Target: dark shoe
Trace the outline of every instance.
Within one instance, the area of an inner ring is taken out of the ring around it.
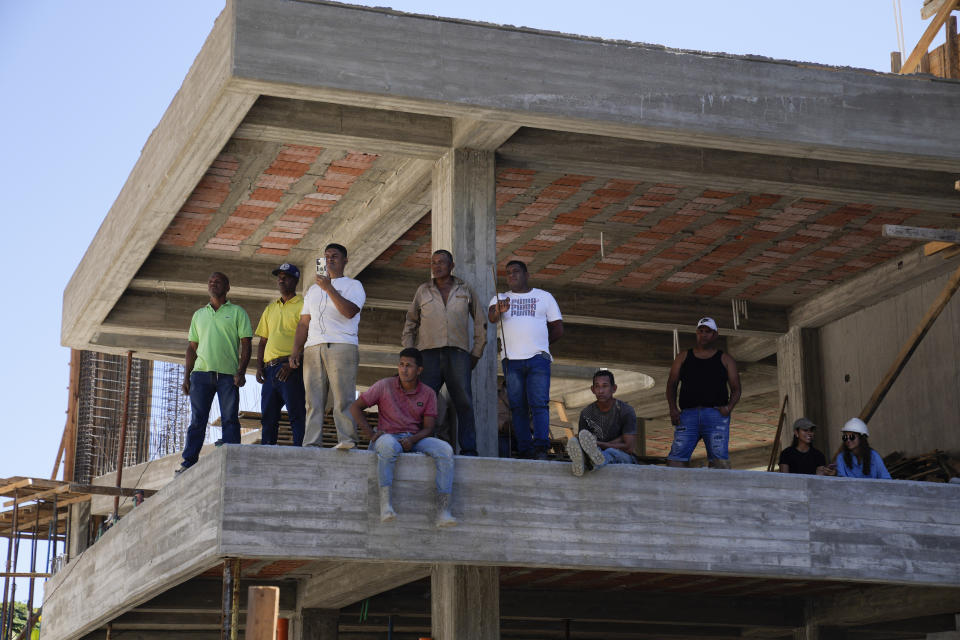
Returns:
[[[174,474],[175,477],[187,470],[190,467],[183,464],[182,464],[177,468],[175,469]]]
[[[527,451],[519,451],[514,455],[518,459],[525,459],[529,460],[534,458],[534,453],[531,449]]]
[[[478,457],[478,455],[477,451],[473,450],[462,450],[459,455],[464,456],[474,457]]]
[[[542,449],[537,449],[534,453],[534,460],[549,460],[549,456],[546,450]]]
[[[223,439],[219,439],[215,441],[214,444],[215,447],[219,447],[223,445],[224,444],[224,440]]]

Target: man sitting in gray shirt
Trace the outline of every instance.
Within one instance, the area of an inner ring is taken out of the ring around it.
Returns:
[[[636,464],[637,461],[633,454],[636,444],[637,432],[637,421],[634,409],[627,404],[613,397],[617,388],[612,371],[601,369],[594,374],[591,390],[598,399],[583,409],[580,413],[578,434],[568,440],[566,448],[572,464],[572,473],[577,476],[582,476],[589,462],[593,469],[597,469],[608,464]]]

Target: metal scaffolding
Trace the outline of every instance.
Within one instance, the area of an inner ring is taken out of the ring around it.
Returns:
[[[124,389],[126,358],[121,356],[85,351],[81,354],[77,416],[77,435],[73,481],[88,483],[95,477],[116,470],[124,400]],[[130,404],[124,451],[124,467],[146,461],[148,456],[150,409],[153,373],[151,361],[133,359],[130,375]]]
[[[150,460],[179,452],[184,448],[186,431],[190,418],[190,398],[182,393],[181,386],[185,368],[181,365],[163,362],[155,362],[153,366],[153,386],[150,431]]]

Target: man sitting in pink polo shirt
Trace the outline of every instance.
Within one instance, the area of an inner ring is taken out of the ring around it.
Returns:
[[[394,521],[397,515],[392,506],[391,495],[395,464],[401,452],[424,453],[434,458],[436,466],[437,510],[436,527],[454,527],[457,521],[450,512],[453,477],[453,451],[450,445],[442,440],[432,437],[437,413],[436,393],[418,380],[423,368],[423,360],[420,351],[414,348],[406,348],[400,352],[397,376],[379,380],[359,397],[349,408],[355,422],[370,440],[370,448],[376,452],[378,458],[381,522]],[[371,430],[363,410],[374,405],[379,408],[379,427]]]

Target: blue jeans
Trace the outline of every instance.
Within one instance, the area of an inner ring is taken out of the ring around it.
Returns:
[[[637,464],[636,459],[630,454],[618,449],[610,448],[600,450],[605,459],[604,466],[608,464]]]
[[[728,451],[730,418],[721,414],[719,410],[711,407],[700,407],[681,410],[679,424],[675,425],[675,437],[667,460],[681,461],[685,462],[689,461],[698,442],[702,437],[709,460],[725,460],[729,459]]]
[[[278,436],[278,426],[282,407],[286,405],[293,435],[294,446],[302,446],[305,427],[305,397],[302,368],[292,369],[285,381],[280,381],[276,377],[283,367],[282,362],[265,368],[261,396],[262,427],[261,444],[268,445],[276,445]]]
[[[524,360],[506,359],[502,361],[513,424],[519,455],[524,456],[531,454],[533,450],[546,450],[549,445],[549,420],[550,358],[540,354]],[[533,434],[531,443],[530,414],[533,421]]]
[[[456,411],[457,421],[457,437],[461,455],[477,455],[476,442],[475,419],[472,403],[472,359],[469,353],[455,346],[422,350],[424,368],[419,380],[439,394],[442,384],[446,384]]]
[[[204,438],[214,395],[218,398],[221,415],[222,438],[225,443],[240,443],[240,425],[238,416],[239,398],[239,389],[234,383],[234,375],[215,372],[204,372],[192,371],[190,377],[191,421],[187,431],[185,446],[182,454],[184,466],[189,467],[197,462]]]
[[[450,445],[444,441],[433,437],[427,437],[418,441],[412,448],[412,452],[425,454],[434,458],[436,467],[435,484],[438,493],[447,494],[452,493],[453,479],[453,451]],[[378,460],[378,471],[379,487],[385,487],[392,486],[394,477],[394,466],[399,456],[403,451],[400,440],[413,434],[406,433],[398,434],[392,434],[382,433],[373,444]]]

